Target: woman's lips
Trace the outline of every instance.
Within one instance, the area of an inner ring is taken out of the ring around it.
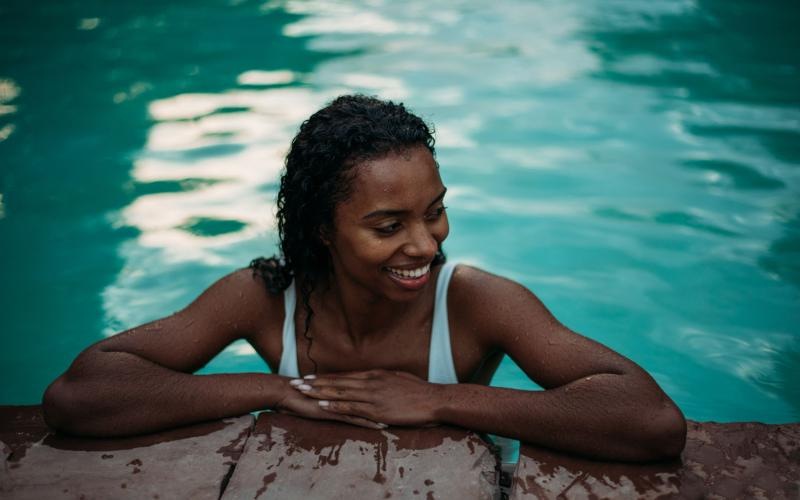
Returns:
[[[396,268],[387,266],[386,269],[392,274],[401,278],[407,279],[412,278],[418,278],[429,272],[430,268],[430,262],[424,265],[417,268],[411,269]]]
[[[407,270],[387,267],[386,270],[390,278],[401,287],[407,290],[418,290],[425,286],[425,284],[430,280],[430,264],[427,264],[419,268]]]

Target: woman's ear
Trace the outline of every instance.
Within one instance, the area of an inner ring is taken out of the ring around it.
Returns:
[[[329,228],[327,226],[323,226],[319,228],[318,235],[320,240],[324,245],[329,247],[331,244],[331,237]]]

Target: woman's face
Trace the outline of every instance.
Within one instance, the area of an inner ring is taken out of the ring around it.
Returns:
[[[350,197],[336,207],[334,217],[334,233],[327,242],[332,258],[335,280],[347,280],[380,296],[393,300],[408,300],[414,298],[428,284],[430,277],[430,265],[450,229],[443,203],[445,189],[431,153],[423,145],[374,160],[368,160],[354,167],[355,174]]]

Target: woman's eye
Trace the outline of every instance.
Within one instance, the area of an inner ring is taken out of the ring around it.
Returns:
[[[429,220],[435,220],[442,216],[445,212],[447,207],[443,206],[442,206],[435,209],[425,217]]]
[[[395,223],[390,224],[388,225],[375,228],[376,231],[382,234],[386,234],[386,235],[395,233],[400,227],[400,223],[395,222]]]

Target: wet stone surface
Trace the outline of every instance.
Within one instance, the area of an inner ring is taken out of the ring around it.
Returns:
[[[216,499],[240,455],[255,420],[249,415],[231,419],[189,426],[155,434],[121,439],[86,439],[50,434],[42,419],[39,407],[0,407],[0,439],[6,446],[7,453],[0,475],[0,497],[17,499],[70,498],[179,498]]]
[[[125,439],[83,439],[51,434],[43,421],[39,407],[0,407],[0,498],[26,499],[59,498],[220,498],[338,498],[381,498],[462,499],[499,498],[499,485],[497,456],[485,442],[469,431],[446,427],[376,431],[333,422],[312,421],[273,413],[262,413],[257,421],[249,415]],[[511,484],[511,499],[554,498],[711,498],[800,499],[800,424],[768,425],[753,423],[722,424],[689,422],[688,442],[680,461],[641,465],[588,461],[523,444]]]
[[[493,498],[495,494],[497,457],[486,443],[469,431],[445,427],[418,429],[391,428],[383,431],[371,430],[334,422],[311,421],[284,415],[263,413],[259,418],[250,439],[222,498],[301,498],[305,499],[340,498],[467,498],[472,499]]]
[[[740,498],[765,499],[800,499],[800,424],[770,425],[755,423],[734,423],[724,424],[689,422],[687,444],[679,462],[640,465],[598,462],[579,459],[526,445],[522,446],[511,493],[511,499],[646,498],[700,498],[717,499]]]

